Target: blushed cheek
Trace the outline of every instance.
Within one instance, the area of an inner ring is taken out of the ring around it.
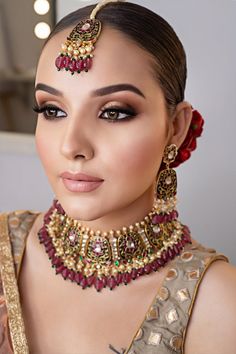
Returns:
[[[36,147],[38,154],[38,155],[43,166],[46,174],[49,178],[50,177],[50,173],[53,166],[53,160],[55,157],[55,155],[53,159],[53,147],[48,143],[53,139],[49,139],[46,134],[42,134],[41,132],[36,130],[35,139]]]
[[[144,177],[146,176],[150,178],[157,174],[162,158],[164,148],[164,144],[163,137],[152,137],[145,137],[145,139],[139,139],[135,142],[130,139],[130,142],[115,152],[116,159],[114,159],[118,164],[115,165],[120,167],[121,171],[116,173],[123,174],[125,178],[136,178],[141,176]]]

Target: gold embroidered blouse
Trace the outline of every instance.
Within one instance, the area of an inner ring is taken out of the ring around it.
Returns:
[[[216,253],[215,249],[210,249],[198,244],[194,246],[187,244],[181,254],[169,263],[168,272],[162,284],[145,315],[144,319],[135,334],[128,348],[126,349],[125,354],[152,354],[157,353],[161,354],[184,353],[184,344],[188,325],[200,283],[207,269],[214,261],[219,260],[229,261],[227,257],[221,254]],[[38,214],[30,211],[16,211],[8,214],[0,214],[0,330],[0,354],[28,354],[29,350],[25,333],[24,324],[21,309],[19,292],[17,284],[17,279],[23,257],[27,237],[32,226]]]

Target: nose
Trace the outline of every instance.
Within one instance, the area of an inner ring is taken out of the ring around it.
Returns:
[[[82,121],[73,117],[67,117],[67,123],[62,133],[61,145],[60,149],[62,155],[66,157],[67,159],[72,160],[80,158],[87,160],[91,159],[94,155],[94,150],[93,141],[92,134],[93,136],[92,128],[89,124],[89,122]]]

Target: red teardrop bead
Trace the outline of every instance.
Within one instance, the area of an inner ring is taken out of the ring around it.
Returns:
[[[103,289],[104,285],[104,283],[102,279],[96,278],[94,284],[95,287],[98,292],[102,290],[100,289]]]
[[[67,278],[71,280],[72,281],[74,281],[75,274],[73,270],[69,270]]]
[[[51,242],[49,243],[45,245],[45,243],[44,243],[47,254],[50,250],[54,249],[54,247]]]
[[[71,58],[67,56],[65,58],[64,65],[65,69],[69,69],[69,66],[71,62]]]
[[[163,216],[162,216],[158,214],[157,214],[153,216],[152,221],[153,224],[158,224],[163,222]]]
[[[80,59],[76,61],[76,70],[80,72],[84,70],[84,64],[82,59]]]
[[[110,277],[107,281],[107,284],[110,289],[111,290],[115,288],[117,284],[115,278],[114,277]]]
[[[56,269],[56,274],[62,273],[62,272],[65,268],[65,266],[63,265],[59,265],[61,266],[57,266]]]
[[[172,249],[168,248],[167,250],[168,256],[170,259],[174,259],[173,258],[175,255]]]
[[[61,273],[64,279],[67,279],[69,271],[66,267],[62,272],[63,273]]]
[[[95,276],[93,275],[92,275],[87,278],[87,282],[88,286],[94,285],[93,284],[95,280]]]
[[[138,271],[138,273],[140,276],[144,274],[144,268],[139,268]]]
[[[124,274],[123,275],[123,281],[126,286],[132,279],[131,273],[126,273]]]
[[[164,261],[162,258],[159,258],[156,260],[158,265],[161,267],[163,266],[165,262]]]
[[[83,278],[83,277],[82,273],[76,273],[74,279],[74,280],[77,284],[81,284],[80,283]]]
[[[176,244],[175,246],[174,244],[173,248],[175,252],[176,256],[177,255],[179,254],[179,250]]]
[[[48,234],[46,229],[44,228],[42,228],[39,232],[42,238],[48,239]]]
[[[52,242],[51,238],[48,238],[44,240],[44,245],[47,246],[47,245],[52,244]]]
[[[150,265],[153,271],[156,271],[159,267],[158,263],[155,259],[155,261],[153,261]]]
[[[137,278],[138,274],[138,273],[137,269],[132,269],[131,275],[133,280]]]
[[[59,70],[65,67],[64,66],[65,57],[60,55],[60,56],[57,57],[55,63],[56,66]]]
[[[85,70],[89,70],[92,66],[92,58],[86,58],[84,66]]]
[[[168,255],[166,251],[163,251],[161,258],[162,258],[164,262],[165,264],[168,260]]]
[[[51,249],[48,253],[49,258],[51,259],[55,254],[55,249]]]
[[[144,266],[144,270],[146,274],[149,274],[150,273],[152,269],[150,264],[148,264]]]
[[[76,60],[71,60],[70,65],[69,63],[69,68],[72,73],[73,73],[77,70],[76,65]]]
[[[62,263],[61,259],[55,256],[52,258],[52,265],[54,266],[58,266],[62,264]]]
[[[84,277],[83,278],[80,282],[80,286],[81,285],[84,290],[88,285],[87,279]]]
[[[115,278],[116,280],[117,285],[119,285],[122,281],[122,274],[120,273],[118,273]]]
[[[102,279],[104,287],[105,288],[107,284],[107,278],[104,276],[103,275]]]

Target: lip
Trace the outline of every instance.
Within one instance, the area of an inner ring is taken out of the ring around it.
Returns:
[[[104,180],[101,179],[97,177],[87,175],[82,173],[77,173],[65,172],[60,175],[60,176],[66,189],[71,192],[90,192],[96,189],[101,185]]]
[[[67,171],[60,174],[60,178],[67,179],[75,181],[79,181],[96,182],[102,182],[103,180],[103,179],[96,177],[88,175],[81,173],[72,173]]]

